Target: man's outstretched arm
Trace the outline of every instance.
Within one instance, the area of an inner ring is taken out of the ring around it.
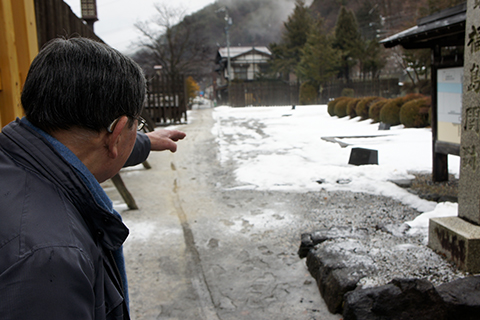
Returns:
[[[157,130],[151,132],[145,133],[138,132],[136,141],[132,152],[123,167],[133,166],[144,162],[148,157],[150,151],[162,151],[169,150],[172,152],[176,152],[177,148],[177,141],[185,138],[186,134],[180,131],[176,130],[157,129]]]

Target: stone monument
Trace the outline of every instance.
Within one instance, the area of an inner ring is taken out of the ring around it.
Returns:
[[[430,220],[429,229],[429,247],[443,254],[457,265],[457,267],[468,272],[475,273],[480,273],[480,0],[467,0],[467,7],[466,25],[465,34],[464,75],[463,83],[461,147],[460,151],[461,161],[458,202],[458,217],[436,218]]]

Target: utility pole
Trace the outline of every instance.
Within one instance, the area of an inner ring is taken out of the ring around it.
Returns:
[[[232,73],[231,72],[230,50],[229,30],[230,26],[233,24],[232,19],[233,18],[229,17],[228,10],[225,6],[226,16],[225,14],[226,25],[225,30],[226,34],[227,50],[227,65],[228,81],[228,85],[230,88],[231,77]]]
[[[230,50],[229,29],[230,27],[233,23],[232,19],[229,15],[227,7],[223,7],[219,9],[215,12],[225,12],[225,18],[224,18],[226,23],[225,30],[226,37],[227,51],[227,69],[228,85],[230,88],[231,74],[231,69],[230,54]]]

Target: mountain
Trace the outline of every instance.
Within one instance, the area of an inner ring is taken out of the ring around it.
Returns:
[[[230,42],[231,46],[265,46],[270,43],[280,41],[281,34],[283,29],[283,23],[291,13],[295,5],[295,0],[219,0],[214,3],[186,17],[205,38],[208,45],[219,46],[226,47],[226,38],[225,31],[226,23],[225,19],[227,11],[232,20],[232,24],[229,29]]]
[[[280,41],[283,28],[283,23],[293,11],[295,4],[295,0],[217,0],[216,2],[190,15],[184,17],[181,22],[172,28],[178,30],[182,34],[189,33],[188,42],[182,42],[181,37],[175,39],[177,48],[181,47],[185,48],[182,54],[184,58],[195,56],[201,59],[192,67],[182,69],[183,73],[195,75],[198,79],[202,75],[209,74],[214,68],[214,61],[218,47],[226,47],[226,35],[225,28],[227,24],[225,19],[227,15],[231,18],[232,23],[229,27],[230,46],[267,46],[271,43]],[[151,51],[139,48],[132,56],[142,67],[147,74],[154,73],[153,66],[161,63],[156,59],[156,55]],[[178,55],[179,50],[173,50],[170,55]],[[174,14],[175,10],[166,14]],[[159,41],[167,43],[166,39]]]
[[[233,22],[229,29],[230,42],[232,46],[268,46],[271,42],[280,42],[284,23],[295,7],[295,0],[220,0],[190,15],[185,19],[190,19],[205,38],[208,45],[219,46],[226,46],[225,27],[225,11],[218,11],[226,7]],[[333,31],[341,5],[355,12],[362,34],[366,35],[374,33],[379,39],[415,25],[417,19],[424,15],[430,0],[404,0],[400,1],[382,0],[308,0],[306,1],[315,17],[321,17],[324,21],[324,26],[327,31]]]
[[[338,13],[342,5],[355,12],[358,23],[363,35],[368,37],[368,34],[376,36],[378,38],[383,38],[415,25],[417,19],[420,18],[428,5],[428,0],[404,0],[400,1],[382,0],[314,0],[310,7],[314,14],[324,19],[324,26],[328,32],[334,30]]]
[[[227,24],[225,19],[227,15],[233,20],[228,30],[231,46],[267,46],[272,43],[280,43],[284,29],[284,23],[293,12],[295,5],[295,0],[217,0],[217,1],[192,14],[185,17],[180,24],[186,25],[203,47],[202,54],[207,58],[202,58],[204,62],[198,64],[195,71],[190,71],[186,73],[201,75],[209,73],[213,68],[213,62],[218,47],[226,47],[226,37],[225,28]],[[399,1],[385,0],[305,0],[313,15],[324,20],[324,28],[329,32],[333,32],[335,27],[338,14],[342,5],[355,12],[362,35],[367,39],[381,39],[412,26],[416,24],[416,20],[421,17],[430,14],[433,7],[440,7],[444,8],[451,4],[459,2],[459,0],[403,0]],[[133,56],[147,69],[153,66],[151,53],[140,50]]]

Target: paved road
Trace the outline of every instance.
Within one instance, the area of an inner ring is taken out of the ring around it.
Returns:
[[[315,222],[305,218],[318,203],[318,195],[240,189],[233,176],[234,162],[220,164],[217,153],[218,149],[211,131],[214,122],[211,108],[192,111],[189,124],[179,127],[188,134],[186,140],[180,142],[178,152],[173,154],[167,152],[152,154],[149,159],[152,169],[148,170],[139,167],[121,172],[123,179],[141,209],[122,212],[125,222],[131,231],[125,247],[130,288],[131,311],[133,319],[305,319],[338,320],[340,316],[330,314],[319,294],[315,282],[306,269],[304,260],[300,260],[296,254],[300,241],[300,233],[314,230]],[[122,202],[116,190],[106,183],[107,192],[115,203]]]

